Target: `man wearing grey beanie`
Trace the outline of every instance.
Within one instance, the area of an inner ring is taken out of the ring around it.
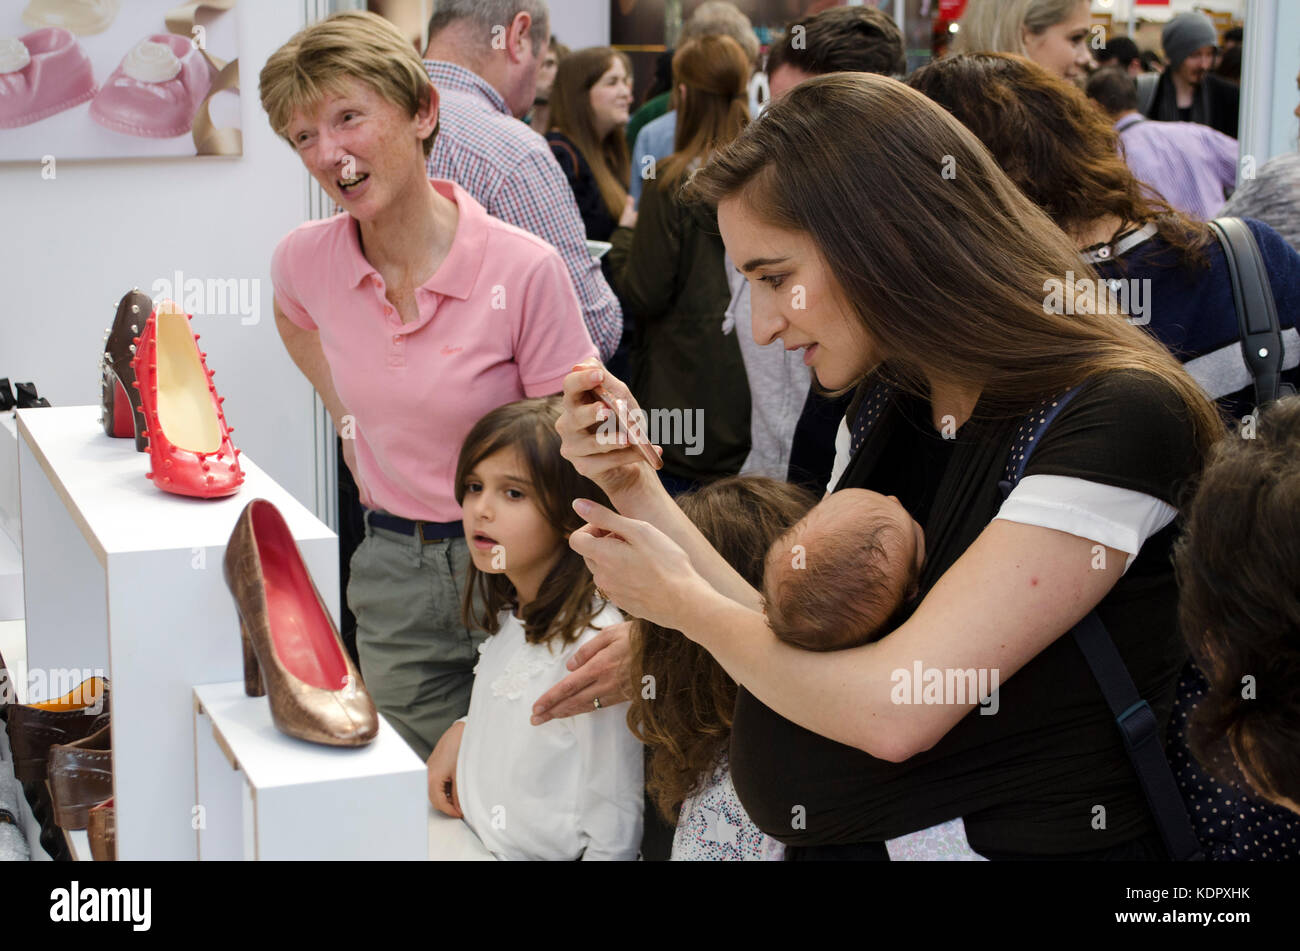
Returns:
[[[1217,43],[1217,33],[1211,20],[1201,12],[1187,12],[1172,18],[1162,30],[1162,44],[1169,64],[1161,76],[1139,77],[1139,97],[1148,118],[1164,121],[1189,121],[1206,125],[1232,137],[1237,137],[1240,97],[1239,88],[1212,73],[1213,56]]]

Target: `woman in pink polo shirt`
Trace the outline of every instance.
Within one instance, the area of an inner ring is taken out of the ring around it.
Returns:
[[[549,243],[493,218],[456,183],[425,178],[425,163],[438,129],[438,96],[414,50],[388,21],[368,13],[341,13],[302,30],[271,56],[260,75],[260,94],[271,123],[343,213],[301,225],[282,240],[271,259],[277,327],[293,360],[313,385],[334,421],[366,509],[366,537],[352,558],[347,600],[358,622],[357,642],[363,676],[376,704],[411,747],[426,759],[443,730],[467,711],[478,641],[461,623],[459,604],[469,558],[452,483],[458,452],[465,435],[481,416],[505,402],[559,392],[572,365],[596,354],[562,259]]]

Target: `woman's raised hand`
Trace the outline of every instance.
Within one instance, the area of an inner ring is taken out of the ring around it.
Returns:
[[[611,396],[624,402],[630,415],[640,409],[625,384],[607,371],[594,359],[579,365],[565,378],[563,395],[564,409],[555,426],[562,439],[561,454],[572,463],[578,472],[598,485],[617,506],[621,495],[641,489],[658,487],[658,478],[636,448],[626,441],[619,443],[616,415],[591,392],[595,386],[603,386]],[[656,446],[655,450],[662,456],[662,450]]]
[[[598,503],[581,499],[574,502],[575,509],[589,523],[570,535],[569,546],[584,558],[598,588],[624,612],[671,629],[683,629],[692,607],[700,603],[702,593],[714,594],[707,581],[696,571],[684,549],[658,528],[647,522],[625,517]]]

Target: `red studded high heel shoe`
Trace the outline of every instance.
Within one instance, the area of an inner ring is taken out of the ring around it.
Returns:
[[[153,308],[151,298],[134,288],[119,301],[113,326],[106,331],[101,366],[102,385],[101,389],[102,423],[108,436],[123,438],[134,437],[136,451],[145,452],[144,420],[142,415],[139,388],[132,385],[136,378],[132,363],[139,344],[141,330]]]
[[[132,362],[140,395],[151,467],[149,476],[160,489],[177,494],[206,498],[224,497],[236,493],[244,478],[225,418],[209,370],[188,322],[191,318],[172,301],[159,302],[147,320]]]

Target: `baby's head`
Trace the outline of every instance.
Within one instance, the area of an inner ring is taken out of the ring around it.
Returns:
[[[918,590],[920,570],[924,560],[924,533],[896,498],[860,489],[845,489],[828,496],[770,547],[765,565],[763,590],[769,624],[778,639],[802,649],[825,651],[843,649],[868,642]]]

